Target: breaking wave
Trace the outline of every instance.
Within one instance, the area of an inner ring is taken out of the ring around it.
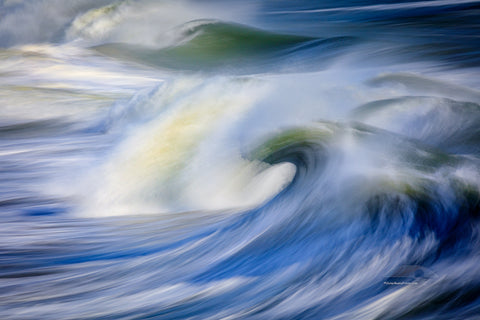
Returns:
[[[473,319],[480,314],[480,271],[478,264],[480,237],[480,96],[478,76],[477,2],[473,1],[386,1],[374,4],[365,0],[352,2],[231,1],[8,1],[0,2],[0,308],[1,319]]]

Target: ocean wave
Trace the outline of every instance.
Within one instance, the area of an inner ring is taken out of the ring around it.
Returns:
[[[175,29],[175,42],[161,49],[117,43],[103,45],[95,47],[95,50],[107,55],[130,60],[157,67],[177,70],[208,71],[217,71],[222,70],[232,73],[248,73],[254,71],[266,72],[275,68],[279,68],[287,70],[290,63],[294,64],[297,71],[300,67],[305,69],[319,64],[321,60],[323,64],[342,53],[345,49],[356,43],[353,37],[342,37],[322,39],[293,35],[275,33],[237,24],[227,23],[211,20],[200,20],[187,23]],[[302,53],[303,59],[299,62],[295,56]]]
[[[480,312],[480,270],[478,266],[480,227],[480,104],[476,1],[349,1],[164,1],[142,0],[110,1],[0,0],[0,319],[477,319]]]

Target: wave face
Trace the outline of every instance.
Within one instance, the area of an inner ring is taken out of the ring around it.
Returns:
[[[0,319],[478,319],[480,315],[480,161],[479,2],[471,0],[395,1],[188,1],[118,0],[32,1],[0,0]]]

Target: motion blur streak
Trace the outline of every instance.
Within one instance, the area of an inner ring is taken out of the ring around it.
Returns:
[[[80,0],[2,0],[0,8],[0,319],[480,319],[480,37],[480,2],[471,0],[406,1],[396,0],[309,1],[267,0],[227,1]]]

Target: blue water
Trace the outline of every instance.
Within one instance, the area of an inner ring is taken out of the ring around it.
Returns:
[[[480,2],[467,0],[397,1],[178,1],[0,0],[0,319],[480,319],[480,121],[479,40]]]

